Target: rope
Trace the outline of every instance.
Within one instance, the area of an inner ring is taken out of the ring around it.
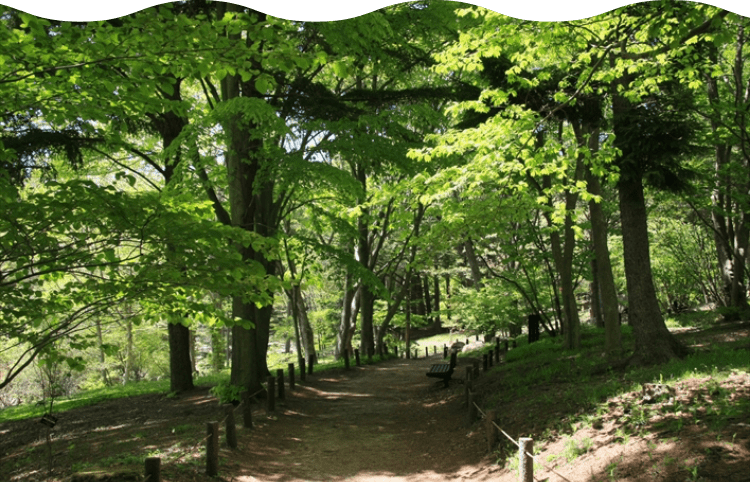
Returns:
[[[536,456],[527,452],[523,452],[528,456],[535,462],[539,463],[541,466],[557,475],[559,477],[568,482],[572,482],[554,469],[548,466],[544,463],[539,460]],[[493,421],[492,420],[492,424],[515,445],[520,449],[520,444],[503,430],[498,424]],[[482,417],[486,418],[486,415],[476,403],[477,402],[472,402]]]
[[[164,464],[163,467],[165,467],[178,461],[184,457],[189,453],[192,453],[201,444],[207,440],[211,435],[209,434],[193,446],[186,452],[180,456]],[[263,388],[248,396],[248,398],[252,398],[264,391],[267,389]],[[233,411],[241,407],[244,403],[244,401],[234,407],[233,406]],[[224,425],[229,416],[227,415],[220,423],[220,425]]]
[[[209,434],[207,436],[202,439],[196,444],[189,449],[189,450],[178,457],[162,465],[162,467],[165,467],[170,465],[176,462],[184,457],[189,453],[192,453],[197,447],[213,435]]]

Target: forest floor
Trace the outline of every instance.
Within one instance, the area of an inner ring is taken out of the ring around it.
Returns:
[[[505,438],[489,453],[482,422],[467,425],[462,379],[471,358],[460,358],[450,388],[424,374],[441,356],[413,360],[393,359],[374,365],[311,374],[268,413],[263,402],[253,406],[254,429],[241,429],[241,409],[237,411],[239,448],[230,450],[222,438],[218,479],[205,476],[204,444],[206,422],[225,418],[217,401],[205,387],[179,396],[150,395],[114,400],[61,413],[51,438],[51,468],[45,428],[36,419],[0,423],[0,482],[69,481],[72,473],[90,473],[78,481],[139,481],[145,456],[162,456],[162,479],[168,482],[222,480],[228,482],[270,481],[287,482],[316,481],[518,481],[517,449]],[[640,392],[620,394],[601,405],[589,422],[577,422],[583,409],[563,400],[570,389],[563,380],[530,387],[539,398],[514,397],[514,402],[497,401],[498,424],[513,437],[533,435],[537,454],[536,480],[602,481],[609,480],[638,481],[750,481],[750,379],[746,367],[718,381],[693,378],[674,383],[675,399],[643,407]],[[492,372],[475,381],[480,401],[502,389],[503,379]],[[710,332],[703,340],[712,344],[726,337],[750,341],[750,327],[744,326]],[[716,424],[712,406],[718,411],[740,407]],[[662,409],[668,404],[695,408],[691,410]],[[617,376],[607,372],[602,378]]]

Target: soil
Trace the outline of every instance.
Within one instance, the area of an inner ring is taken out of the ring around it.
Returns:
[[[305,382],[297,381],[295,391],[286,390],[285,401],[277,400],[275,411],[267,412],[264,400],[253,406],[253,429],[242,429],[241,408],[236,411],[239,447],[229,449],[222,438],[219,478],[228,481],[328,481],[487,480],[499,469],[487,455],[486,444],[480,425],[467,429],[461,380],[454,378],[449,389],[444,388],[442,381],[424,376],[432,363],[442,362],[441,356],[416,360],[394,359],[374,365],[308,375]],[[216,399],[204,388],[174,398],[152,395],[110,401],[61,413],[52,434],[53,472],[49,475],[48,453],[45,437],[47,429],[36,420],[0,423],[0,481],[68,481],[73,471],[92,475],[78,480],[115,480],[127,473],[140,470],[143,456],[156,454],[162,456],[162,480],[167,481],[217,480],[205,476],[204,441],[206,422],[225,419]],[[456,375],[469,360],[460,360]]]
[[[449,388],[425,375],[431,364],[443,361],[436,356],[414,360],[394,359],[373,365],[310,375],[268,413],[264,401],[253,405],[253,429],[241,428],[241,409],[236,410],[239,446],[230,450],[222,438],[218,478],[205,476],[204,442],[206,422],[225,419],[217,400],[204,388],[172,398],[153,395],[122,399],[61,413],[52,434],[52,473],[49,469],[49,453],[45,438],[47,430],[36,420],[0,423],[0,481],[120,481],[143,472],[143,456],[162,457],[162,480],[169,482],[222,480],[228,482],[272,481],[285,482],[318,481],[517,481],[517,448],[501,434],[501,442],[488,452],[484,422],[467,425],[462,378],[471,359],[461,358]],[[560,384],[533,387],[534,393],[547,394],[545,404],[500,402],[497,421],[509,435],[537,437],[535,480],[567,481],[750,481],[750,412],[739,412],[722,425],[713,427],[705,407],[678,423],[679,414],[669,409],[670,402],[688,406],[692,400],[722,396],[741,407],[750,407],[750,379],[745,368],[720,382],[695,378],[673,386],[675,400],[664,399],[648,406],[648,416],[638,422],[633,415],[645,407],[638,392],[609,400],[609,409],[588,426],[560,428],[576,414],[557,397],[570,388]],[[480,400],[504,389],[500,378],[482,375],[475,383]],[[731,334],[750,340],[750,327]],[[552,418],[562,423],[555,425],[543,422]],[[74,472],[88,475],[71,479]]]

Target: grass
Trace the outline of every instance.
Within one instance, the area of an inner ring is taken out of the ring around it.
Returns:
[[[55,399],[53,405],[53,412],[57,413],[81,407],[94,405],[109,400],[151,394],[163,394],[168,397],[172,397],[176,395],[170,392],[170,380],[161,380],[159,381],[143,381],[84,391],[68,397]],[[49,401],[44,405],[38,405],[31,403],[7,408],[0,411],[0,422],[36,418],[40,417],[49,411]],[[229,370],[224,370],[218,373],[198,377],[194,380],[196,386],[216,386],[229,383]],[[343,360],[333,362],[333,357],[329,357],[314,366],[314,374],[335,369],[342,369],[346,366]],[[375,356],[370,359],[362,356],[361,365],[373,364],[393,357],[391,356]],[[278,368],[288,369],[285,360],[279,360],[275,366],[270,366],[269,370],[274,374]],[[354,359],[350,364],[354,367]]]
[[[562,453],[552,455],[552,459],[563,458],[569,462],[592,449],[592,441],[577,434],[581,429],[600,429],[610,412],[609,401],[620,400],[619,405],[626,412],[615,421],[614,442],[624,445],[651,432],[678,433],[689,426],[709,431],[711,437],[721,439],[721,430],[750,412],[750,400],[736,399],[724,383],[731,374],[747,376],[750,372],[750,350],[745,349],[749,343],[747,337],[720,343],[708,342],[708,337],[729,330],[726,325],[716,324],[721,315],[709,312],[699,312],[670,317],[666,323],[673,329],[694,328],[679,335],[686,344],[695,346],[694,353],[683,359],[677,359],[661,365],[617,371],[607,368],[607,360],[603,352],[605,330],[586,326],[582,327],[582,349],[576,351],[563,349],[561,339],[553,339],[543,334],[540,341],[529,346],[525,335],[515,338],[517,346],[505,355],[505,363],[493,367],[485,380],[485,390],[479,397],[483,409],[509,410],[521,405],[527,409],[517,412],[516,430],[538,429],[543,444],[564,437],[566,441]],[[622,401],[639,392],[645,383],[663,383],[673,386],[686,381],[694,388],[700,380],[699,395],[687,402],[660,403],[655,406],[626,403]],[[631,354],[634,341],[630,326],[622,326],[624,358]],[[610,481],[617,478],[620,465],[614,461],[604,470]],[[488,344],[484,348],[465,353],[459,356],[476,357],[493,349],[495,344]],[[681,467],[692,481],[697,478],[696,465]],[[662,463],[667,466],[674,462],[667,457]],[[727,444],[731,435],[723,434]],[[508,457],[507,461],[513,464],[514,457]],[[421,340],[428,344],[433,340]]]

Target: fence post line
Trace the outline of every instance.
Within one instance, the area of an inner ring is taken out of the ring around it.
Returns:
[[[495,347],[495,362],[499,364],[500,360],[500,347],[498,343]]]
[[[308,374],[311,375],[313,374],[313,369],[314,361],[312,358],[309,360],[308,367]]]
[[[474,395],[473,391],[469,390],[468,393],[468,397],[467,426],[471,428],[477,417],[477,410],[476,406],[474,402]]]
[[[357,367],[361,366],[361,362],[359,349],[355,349],[354,351],[355,355],[355,362]]]
[[[160,467],[161,469],[161,458],[157,457],[149,457],[145,459],[145,479],[149,482],[161,482]]]
[[[509,343],[507,339],[504,340],[504,344],[505,352],[507,353],[509,350]]]
[[[448,349],[447,345],[444,344],[443,351],[443,357],[444,359],[448,357]]]
[[[288,366],[289,385],[290,391],[294,391],[295,389],[295,372],[294,374],[295,367],[293,363],[289,363]]]
[[[496,410],[488,410],[485,415],[486,429],[486,435],[488,447],[488,453],[491,453],[493,449],[497,442],[498,435],[497,430],[494,425],[496,418]]]
[[[253,428],[252,419],[252,410],[250,402],[250,395],[249,391],[242,391],[243,415],[243,424],[244,428]]]
[[[237,443],[236,428],[234,416],[234,404],[224,404],[223,407],[226,420],[226,438],[228,446],[233,449],[237,447]]]
[[[488,358],[488,367],[491,368],[493,367],[493,351],[491,351],[487,354]]]
[[[473,379],[477,379],[479,376],[479,362],[478,360],[474,360],[472,363],[473,367]]]
[[[344,349],[343,352],[343,354],[345,369],[348,370],[350,369],[350,362],[349,355],[349,351],[348,349]]]
[[[482,356],[483,362],[482,361],[483,370],[484,372],[488,371],[489,362],[488,361],[488,356],[485,352]]]
[[[398,347],[396,344],[394,347],[394,352],[395,358],[399,358],[398,351]]]
[[[275,377],[271,376],[267,376],[267,411],[272,413],[275,409]]]
[[[281,400],[285,400],[285,396],[284,375],[284,370],[282,369],[277,369],[277,379],[278,399]]]
[[[529,456],[525,454],[533,454],[533,438],[519,438],[519,478],[520,482],[533,482],[533,459]]]
[[[299,360],[300,366],[300,380],[305,382],[306,378],[306,372],[305,359],[301,356]]]
[[[433,355],[437,353],[437,349],[436,345],[433,345]]]
[[[215,476],[218,474],[219,446],[218,440],[219,436],[219,424],[218,420],[213,422],[208,422],[207,425],[206,454],[206,474],[209,476]]]

